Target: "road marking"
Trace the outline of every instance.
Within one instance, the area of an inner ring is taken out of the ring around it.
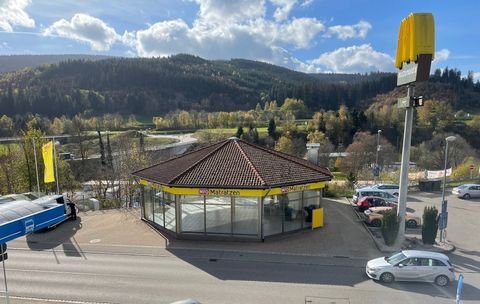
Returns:
[[[61,271],[41,270],[21,269],[13,268],[9,268],[8,271],[11,272],[18,272],[39,273],[59,274],[76,275],[83,275],[94,276],[109,277],[130,278],[139,278],[139,276],[129,275],[104,274],[95,273],[87,272],[81,272]]]
[[[35,301],[57,303],[61,303],[82,304],[115,304],[111,302],[90,302],[86,301],[68,300],[52,299],[44,298],[28,297],[18,296],[14,296],[10,295],[9,298],[12,299]],[[5,298],[5,296],[0,296],[1,298]]]
[[[83,250],[82,249],[81,254],[86,254],[109,255],[129,256],[150,257],[172,257],[172,255],[164,254],[158,254],[136,253],[121,252],[99,251],[87,251]],[[46,250],[38,250],[27,248],[9,248],[9,250],[23,251],[30,252],[43,252],[48,253],[52,252],[54,253],[58,252],[65,253],[69,252],[80,253],[78,250],[60,249],[54,250],[56,249]]]

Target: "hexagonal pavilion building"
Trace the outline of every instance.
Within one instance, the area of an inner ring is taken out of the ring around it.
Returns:
[[[133,173],[142,189],[142,218],[158,229],[172,233],[179,238],[203,237],[246,238],[262,240],[267,237],[312,227],[312,211],[322,206],[322,190],[327,182],[333,178],[329,170],[288,154],[268,149],[234,138],[226,140],[168,160]]]

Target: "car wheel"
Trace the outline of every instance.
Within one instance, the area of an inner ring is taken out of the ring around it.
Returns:
[[[371,221],[371,225],[375,227],[380,227],[382,223],[381,220],[377,219],[375,219]]]
[[[470,199],[471,198],[470,194],[466,193],[468,194],[464,194],[463,197],[465,199]]]
[[[449,280],[447,276],[443,275],[441,275],[435,278],[435,284],[439,286],[445,286],[449,284]]]
[[[413,220],[408,220],[406,223],[406,227],[411,228],[416,228],[417,226],[417,222]]]
[[[393,274],[389,273],[390,272],[386,272],[384,273],[380,276],[380,280],[384,283],[392,283],[394,281],[394,277]]]

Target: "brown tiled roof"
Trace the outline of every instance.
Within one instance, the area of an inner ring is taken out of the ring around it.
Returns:
[[[332,176],[327,168],[320,167],[305,160],[287,154],[257,146],[235,138],[232,138],[183,155],[133,173],[136,176],[159,184],[182,187],[229,188],[267,188],[331,180]]]

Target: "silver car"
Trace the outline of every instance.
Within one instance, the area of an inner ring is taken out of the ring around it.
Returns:
[[[363,197],[367,196],[380,198],[384,199],[388,201],[398,202],[398,197],[395,196],[385,191],[377,189],[369,188],[360,188],[362,189],[357,189],[355,193],[352,198],[353,203],[355,204]]]
[[[461,198],[468,199],[476,197],[480,197],[480,185],[478,184],[466,184],[453,188],[452,193],[458,197]]]
[[[390,283],[394,281],[416,281],[433,282],[440,286],[445,286],[455,280],[455,276],[454,269],[447,256],[440,253],[425,251],[409,250],[405,250],[388,257],[383,257],[371,260],[366,264],[366,273],[371,279],[381,281],[385,283]]]

